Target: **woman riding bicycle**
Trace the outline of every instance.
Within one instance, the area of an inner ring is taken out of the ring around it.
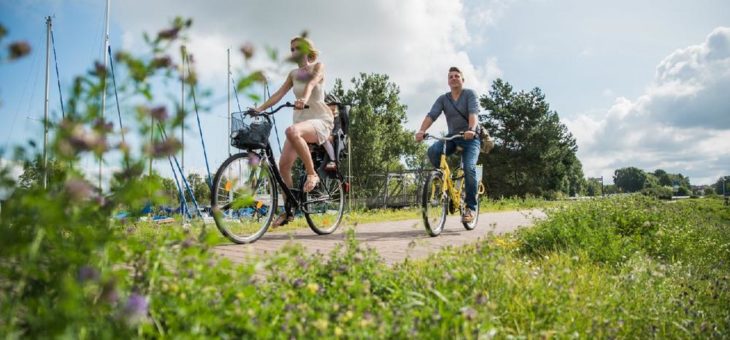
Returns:
[[[296,98],[293,120],[293,124],[285,130],[286,139],[279,162],[280,172],[285,183],[289,188],[293,187],[291,170],[297,156],[302,159],[307,175],[303,188],[305,192],[309,192],[319,183],[320,179],[315,170],[307,143],[321,145],[326,141],[333,129],[333,115],[324,101],[324,64],[316,61],[319,53],[310,39],[303,37],[295,37],[290,42],[291,58],[296,61],[299,67],[289,73],[283,85],[265,102],[253,110],[261,112],[274,105],[282,99],[291,88]],[[272,224],[276,226],[285,224],[294,218],[291,211],[286,211]]]

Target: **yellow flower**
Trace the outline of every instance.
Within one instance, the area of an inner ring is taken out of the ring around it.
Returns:
[[[307,288],[307,290],[314,294],[318,292],[320,287],[317,283],[309,283],[306,288]]]

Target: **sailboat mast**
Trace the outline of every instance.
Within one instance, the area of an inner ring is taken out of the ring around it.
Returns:
[[[186,53],[185,45],[182,45],[181,48],[182,63],[181,76],[181,113],[182,117],[181,132],[181,142],[182,146],[181,151],[181,166],[182,176],[184,176],[185,162],[185,140],[184,136],[185,128],[185,74],[185,64],[187,60]]]
[[[227,96],[228,101],[227,102],[227,111],[226,111],[228,127],[228,133],[226,136],[226,142],[228,146],[228,155],[231,156],[231,143],[227,140],[231,135],[231,81],[230,58],[230,48],[228,48],[227,51]]]
[[[44,129],[43,164],[43,188],[46,190],[48,181],[48,163],[47,154],[48,134],[49,126],[48,122],[49,100],[49,85],[50,63],[49,64],[50,56],[50,35],[52,23],[52,19],[49,15],[46,19],[46,31],[47,35],[46,40],[46,61],[45,84],[44,113]]]
[[[102,81],[101,104],[101,117],[102,121],[104,120],[106,101],[106,79],[107,57],[107,52],[109,45],[109,27],[110,5],[110,0],[107,0],[106,3],[105,24],[104,43],[102,54],[103,66],[105,71],[103,77]],[[103,193],[102,186],[102,177],[103,157],[101,154],[99,162],[99,172],[98,177],[99,187],[99,191]]]

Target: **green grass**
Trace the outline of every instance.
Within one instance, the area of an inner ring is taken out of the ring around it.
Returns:
[[[144,250],[141,268],[145,279],[137,286],[151,299],[149,318],[137,326],[137,334],[154,337],[174,337],[341,338],[507,338],[512,337],[541,338],[725,338],[730,330],[730,211],[718,200],[696,200],[668,203],[637,196],[574,203],[548,212],[548,219],[518,233],[492,237],[467,247],[449,248],[426,259],[386,266],[375,252],[358,245],[351,232],[346,243],[330,254],[305,255],[301,246],[292,246],[240,266],[225,260],[213,260],[206,250],[208,242],[195,241],[191,234],[183,235],[188,245],[167,241]]]

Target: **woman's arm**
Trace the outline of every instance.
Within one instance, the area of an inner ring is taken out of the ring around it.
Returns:
[[[319,62],[319,63],[315,64],[313,68],[313,73],[312,77],[305,87],[303,97],[298,99],[296,104],[298,109],[302,109],[309,99],[314,86],[320,82],[324,79],[324,67],[323,63]]]
[[[253,110],[261,112],[272,106],[281,100],[286,93],[293,87],[293,83],[291,79],[291,72],[287,77],[286,81],[282,85],[270,98],[261,105]]]

